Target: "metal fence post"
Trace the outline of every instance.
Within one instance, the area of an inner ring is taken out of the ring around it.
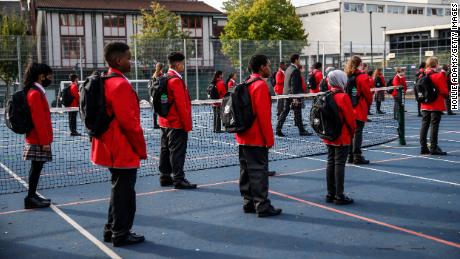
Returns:
[[[320,51],[319,50],[320,46],[319,48],[320,44],[318,40],[317,43],[317,49],[316,62],[319,62],[319,53]]]
[[[240,77],[239,81],[241,82],[243,81],[242,76],[242,42],[240,38],[239,41],[239,77]]]
[[[351,40],[350,43],[350,59],[351,57],[352,55],[353,57],[353,44]]]
[[[282,42],[283,41],[279,40],[279,54],[280,64],[282,61]]]
[[[82,45],[82,39],[80,36],[79,41],[79,54],[80,70],[80,79],[83,79],[83,71],[82,56],[82,50],[83,52]]]
[[[21,56],[21,49],[20,42],[21,44],[20,38],[18,35],[17,40],[17,53],[18,71],[18,80],[19,86],[22,82],[22,73]]]
[[[325,43],[322,43],[322,51],[323,49],[322,58],[322,73],[324,76],[325,67],[326,63],[325,65]]]
[[[419,64],[421,64],[422,60],[422,47],[419,47]]]
[[[187,48],[186,39],[183,40],[184,50],[185,61],[184,64],[184,72],[185,82],[187,86],[188,84],[188,79],[187,81],[188,76],[187,69]]]
[[[198,67],[198,41],[199,40],[195,39],[195,60],[196,78],[196,100],[199,100],[199,79],[198,72],[199,74]]]
[[[138,39],[134,38],[134,51],[135,73],[136,84],[135,86],[137,95],[138,93],[139,95],[138,86],[138,81],[137,83],[138,77],[138,67],[137,50],[137,40]]]
[[[404,98],[403,87],[399,87],[397,90],[398,94],[398,96],[397,100],[399,108],[397,112],[398,114],[398,129],[399,141],[400,145],[406,145],[405,134],[405,109]]]

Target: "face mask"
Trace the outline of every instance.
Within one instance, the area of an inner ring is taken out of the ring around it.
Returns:
[[[42,84],[40,84],[44,87],[48,87],[52,82],[50,79],[46,78],[42,81]]]

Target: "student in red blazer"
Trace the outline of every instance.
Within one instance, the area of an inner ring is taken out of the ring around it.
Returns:
[[[159,78],[159,77],[163,76],[163,67],[164,67],[163,63],[159,62],[155,65],[155,69],[153,72],[152,78]],[[157,113],[154,112],[153,115],[153,121],[154,129],[160,129],[160,127],[158,123],[158,117]]]
[[[159,166],[160,176],[160,182],[161,186],[169,186],[173,185],[177,189],[196,189],[198,185],[190,183],[185,177],[184,169],[188,137],[188,132],[192,131],[192,125],[191,102],[187,87],[180,73],[184,72],[185,66],[184,62],[185,56],[179,52],[173,52],[168,55],[169,69],[167,74],[173,78],[168,80],[167,88],[168,96],[168,102],[171,104],[170,109],[166,117],[159,117],[159,122],[161,129],[161,146]]]
[[[382,70],[381,68],[377,68],[374,73],[373,75],[375,88],[379,88],[386,87],[386,84],[385,79],[383,76]],[[385,92],[387,91],[376,91],[374,95],[374,97],[376,104],[376,113],[379,114],[385,114],[381,109],[381,104],[385,99]]]
[[[316,62],[313,67],[314,68],[310,75],[311,76],[313,76],[317,87],[313,88],[310,85],[310,93],[316,93],[320,92],[320,85],[322,78],[323,80],[323,75],[321,71],[322,67],[322,63],[320,62]]]
[[[30,111],[33,127],[31,131],[25,134],[25,145],[23,155],[23,160],[31,160],[31,165],[28,182],[29,186],[28,193],[24,200],[24,207],[27,209],[49,207],[51,201],[38,196],[36,192],[40,176],[44,163],[52,160],[51,145],[53,138],[53,133],[49,105],[46,96],[46,88],[52,83],[52,69],[46,64],[32,63],[27,66],[24,76],[24,88],[26,92],[26,100]]]
[[[70,88],[70,92],[73,99],[69,107],[79,107],[79,102],[80,98],[79,91],[78,83],[79,79],[77,75],[72,73],[69,77],[69,78],[71,82]],[[69,112],[69,127],[71,132],[70,135],[73,136],[81,136],[81,135],[77,130],[77,117],[78,111],[73,111],[75,112]]]
[[[326,202],[331,203],[333,202],[338,205],[344,205],[353,203],[354,200],[344,195],[344,183],[345,165],[351,142],[351,139],[356,129],[356,118],[353,112],[353,109],[350,97],[343,90],[347,83],[347,75],[342,71],[336,70],[328,73],[329,82],[333,96],[338,108],[340,120],[342,123],[341,135],[333,141],[323,139],[323,142],[327,145],[328,151],[328,159],[326,173],[328,194],[326,196]]]
[[[425,73],[429,76],[434,85],[438,91],[438,95],[434,102],[421,104],[422,116],[422,123],[420,133],[421,154],[442,155],[447,155],[438,145],[438,136],[439,126],[443,113],[447,110],[446,107],[445,100],[448,95],[448,88],[445,74],[438,72],[439,63],[437,57],[429,57],[426,62],[426,69]],[[430,140],[431,144],[429,150],[427,144],[427,135],[430,127],[431,127]]]
[[[216,88],[218,93],[218,98],[221,99],[224,97],[227,91],[225,84],[223,80],[223,72],[219,70],[215,72],[212,82],[210,83],[214,85],[215,85]],[[220,115],[221,109],[221,105],[220,103],[212,104],[213,108],[213,132],[216,133],[222,133],[221,126],[221,120]]]
[[[226,82],[226,88],[227,86],[226,90],[227,92],[229,91],[233,91],[233,89],[236,85],[236,81],[237,77],[235,72],[231,72],[233,73],[230,73],[228,78]]]
[[[357,105],[353,109],[356,119],[357,128],[353,137],[352,143],[350,149],[348,160],[349,163],[360,164],[367,164],[370,162],[363,157],[361,148],[363,136],[363,129],[368,118],[368,111],[369,107],[372,103],[371,82],[368,75],[364,71],[359,69],[362,65],[362,59],[358,56],[352,56],[348,61],[345,70],[349,79],[350,79],[352,75],[356,76],[357,95],[359,96],[359,100]]]
[[[276,95],[283,95],[284,84],[285,76],[284,74],[286,69],[286,63],[284,62],[280,62],[280,65],[275,77],[275,81],[274,91]],[[278,99],[277,104],[277,117],[279,117],[283,110],[283,99]]]
[[[124,74],[129,72],[131,68],[130,62],[131,56],[128,44],[113,41],[104,47],[104,57],[110,68],[108,73],[117,75],[106,80],[104,88],[107,113],[113,117],[108,129],[101,136],[92,138],[91,147],[91,159],[93,163],[108,168],[111,174],[112,189],[107,223],[104,229],[104,241],[112,242],[114,246],[121,246],[139,243],[144,241],[144,236],[136,234],[131,231],[133,224],[136,208],[136,198],[135,187],[137,171],[140,166],[140,160],[147,159],[146,143],[140,121],[140,109],[137,95]]]
[[[415,76],[415,82],[424,75],[425,71],[426,64],[424,60],[419,66],[419,69]],[[422,117],[421,110],[421,102],[417,101],[418,115],[418,117]],[[415,87],[415,83],[414,85],[414,95],[417,96],[417,93]]]
[[[405,94],[407,90],[407,84],[405,76],[405,72],[401,67],[397,67],[396,70],[396,74],[393,79],[392,84],[395,88],[399,86],[403,86],[403,93]],[[392,95],[395,99],[398,95],[398,92],[396,89],[392,91]]]
[[[252,83],[248,88],[251,99],[252,107],[255,119],[251,127],[243,132],[236,134],[236,140],[239,145],[240,177],[239,185],[241,194],[244,202],[243,209],[245,213],[257,213],[259,217],[266,217],[279,215],[282,211],[281,209],[276,209],[272,206],[268,197],[268,151],[274,144],[274,136],[271,121],[271,99],[268,87],[264,80],[259,80]],[[253,55],[249,62],[249,68],[252,73],[248,80],[253,80],[259,78],[267,78],[271,75],[270,68],[270,63],[267,57],[263,55]]]

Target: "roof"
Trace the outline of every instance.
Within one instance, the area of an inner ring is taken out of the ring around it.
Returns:
[[[143,9],[149,9],[152,2],[151,0],[36,0],[36,9],[63,9],[86,10],[103,10],[126,11],[133,11],[137,12]],[[210,6],[203,2],[199,1],[175,0],[159,0],[161,1],[156,1],[172,12],[181,13],[196,13],[223,14],[220,11]]]
[[[21,3],[18,1],[0,1],[0,12],[9,13],[13,12],[16,13],[20,13],[21,11]]]

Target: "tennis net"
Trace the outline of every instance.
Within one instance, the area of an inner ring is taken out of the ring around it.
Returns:
[[[52,144],[53,161],[45,164],[39,183],[39,189],[44,189],[85,184],[108,181],[111,177],[106,168],[93,165],[90,160],[90,144],[88,136],[70,136],[68,116],[70,111],[77,111],[70,108],[53,108],[51,112],[54,140]],[[238,152],[234,134],[222,133],[213,133],[213,110],[211,104],[216,101],[207,100],[192,102],[193,131],[189,134],[189,139],[185,167],[185,171],[196,171],[206,169],[239,165]],[[22,160],[22,153],[24,145],[24,136],[15,134],[5,126],[4,117],[4,110],[0,110],[1,115],[0,126],[0,194],[26,191],[25,187],[19,183],[17,176],[27,182],[30,162]],[[296,158],[317,155],[326,153],[326,147],[318,136],[299,136],[298,128],[294,126],[293,114],[290,113],[283,127],[283,132],[287,137],[275,137],[275,146],[270,150],[269,157],[270,161]],[[386,88],[373,89],[374,93],[383,91],[385,97],[381,110],[386,114],[376,114],[374,103],[372,109],[371,122],[366,123],[363,136],[363,148],[392,141],[398,138],[398,123],[394,115],[394,98],[386,93]],[[141,121],[147,143],[148,159],[143,162],[138,172],[138,176],[149,176],[159,174],[160,130],[153,127],[153,115],[152,110],[148,104],[146,92],[139,92],[141,103]],[[310,126],[309,115],[313,99],[316,94],[295,95],[303,98],[302,119],[308,131],[313,132]],[[293,98],[290,96],[274,96],[272,108],[272,124],[275,129],[277,121],[277,99]],[[78,131],[84,134],[84,127],[78,117],[77,124]]]

